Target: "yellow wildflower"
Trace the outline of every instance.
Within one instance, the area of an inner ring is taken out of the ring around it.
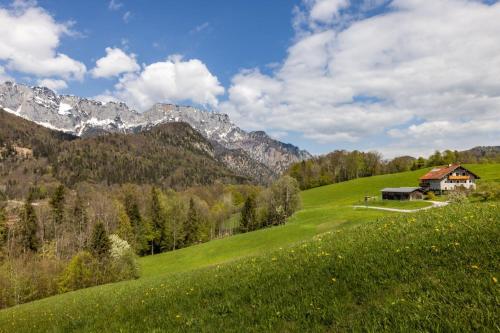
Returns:
[[[496,284],[498,281],[496,277],[492,277],[493,284],[494,282]]]

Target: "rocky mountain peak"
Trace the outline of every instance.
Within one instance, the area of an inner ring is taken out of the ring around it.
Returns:
[[[140,113],[130,108],[124,102],[112,102],[104,103],[94,100],[71,95],[59,95],[45,87],[31,87],[11,82],[0,83],[0,106],[9,112],[44,126],[80,136],[85,136],[113,132],[129,133],[149,129],[163,123],[172,122],[183,122],[188,124],[205,137],[226,150],[234,151],[233,157],[229,158],[226,151],[225,156],[226,161],[240,161],[245,160],[245,164],[254,169],[265,168],[276,175],[282,172],[292,163],[311,157],[310,153],[290,144],[286,144],[271,138],[264,131],[247,132],[232,123],[228,115],[220,113],[201,110],[193,107],[159,103],[155,104],[147,111]],[[250,160],[255,162],[252,167]],[[248,156],[243,159],[242,154]],[[263,167],[256,167],[259,163]],[[243,170],[238,166],[238,171]]]

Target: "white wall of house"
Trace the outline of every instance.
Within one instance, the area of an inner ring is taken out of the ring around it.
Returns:
[[[439,188],[435,188],[431,186],[432,189],[443,190],[453,190],[458,187],[463,187],[469,189],[475,189],[476,187],[475,181],[475,177],[466,170],[462,168],[458,168],[453,172],[449,175],[440,181],[431,181],[434,182],[438,182],[433,186],[439,186]],[[450,180],[448,176],[469,176],[469,180]]]

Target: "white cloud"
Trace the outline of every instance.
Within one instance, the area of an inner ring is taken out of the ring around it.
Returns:
[[[136,60],[136,54],[127,54],[118,48],[113,48],[109,47],[105,49],[106,53],[106,56],[101,58],[96,61],[96,66],[91,72],[92,76],[96,78],[108,78],[120,75],[120,74],[125,73],[138,71],[140,68]]]
[[[51,79],[45,78],[47,79],[42,79],[37,81],[38,86],[46,87],[52,90],[57,91],[63,90],[67,88],[67,84],[64,80],[56,79]]]
[[[120,9],[123,5],[123,4],[116,0],[111,0],[108,5],[108,9],[112,11],[115,11]]]
[[[116,86],[115,96],[131,105],[139,110],[145,110],[154,104],[160,102],[178,102],[189,100],[195,103],[212,106],[216,106],[218,102],[217,96],[224,93],[224,89],[220,84],[216,76],[212,75],[204,63],[197,59],[184,60],[179,56],[172,56],[162,62],[158,62],[145,66],[140,73],[132,73],[124,75]]]
[[[129,23],[130,21],[133,17],[133,16],[132,12],[128,11],[127,11],[123,14],[122,18],[125,23]]]
[[[313,21],[324,22],[328,22],[332,20],[337,17],[341,9],[346,7],[350,4],[348,0],[315,0],[310,10],[310,19]]]
[[[118,100],[110,91],[106,90],[104,93],[92,97],[93,100],[99,101],[105,104],[109,102],[119,102],[119,98]]]
[[[298,32],[297,38],[279,68],[269,75],[264,75],[257,69],[242,71],[232,79],[228,101],[221,104],[221,109],[236,119],[246,128],[276,131],[295,131],[319,143],[343,144],[353,142],[362,147],[376,148],[393,154],[397,152],[404,153],[418,144],[420,150],[456,146],[459,141],[464,149],[472,144],[500,144],[500,128],[487,124],[497,124],[500,108],[500,3],[488,5],[474,0],[438,0],[432,1],[396,0],[391,3],[389,12],[368,18],[358,15],[356,21],[349,17],[349,26],[335,26],[334,20],[342,20],[343,6],[340,1],[324,4],[320,1],[307,1],[310,19],[321,21],[321,26],[315,25]],[[385,144],[375,147],[366,140],[375,138]],[[385,5],[385,1],[371,1],[369,5],[380,4]],[[324,6],[322,11],[311,12],[318,6]],[[437,133],[431,131],[424,128],[433,128]],[[468,135],[475,135],[471,141]]]
[[[9,8],[0,8],[0,60],[5,61],[8,69],[17,71],[36,76],[56,76],[68,79],[83,79],[86,69],[84,64],[71,58],[64,54],[57,52],[62,37],[66,35],[74,35],[70,28],[71,23],[64,23],[56,22],[52,16],[33,2],[18,1]]]

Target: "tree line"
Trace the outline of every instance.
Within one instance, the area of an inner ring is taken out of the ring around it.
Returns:
[[[437,151],[427,158],[422,157],[416,158],[409,156],[402,156],[387,160],[383,159],[381,154],[377,152],[367,152],[338,150],[328,154],[293,164],[285,173],[297,180],[301,189],[306,189],[354,179],[362,177],[401,172],[420,169],[420,168],[444,165],[452,163],[496,163],[500,162],[500,150],[496,147],[480,147],[466,151],[458,151],[446,150],[442,152]]]

